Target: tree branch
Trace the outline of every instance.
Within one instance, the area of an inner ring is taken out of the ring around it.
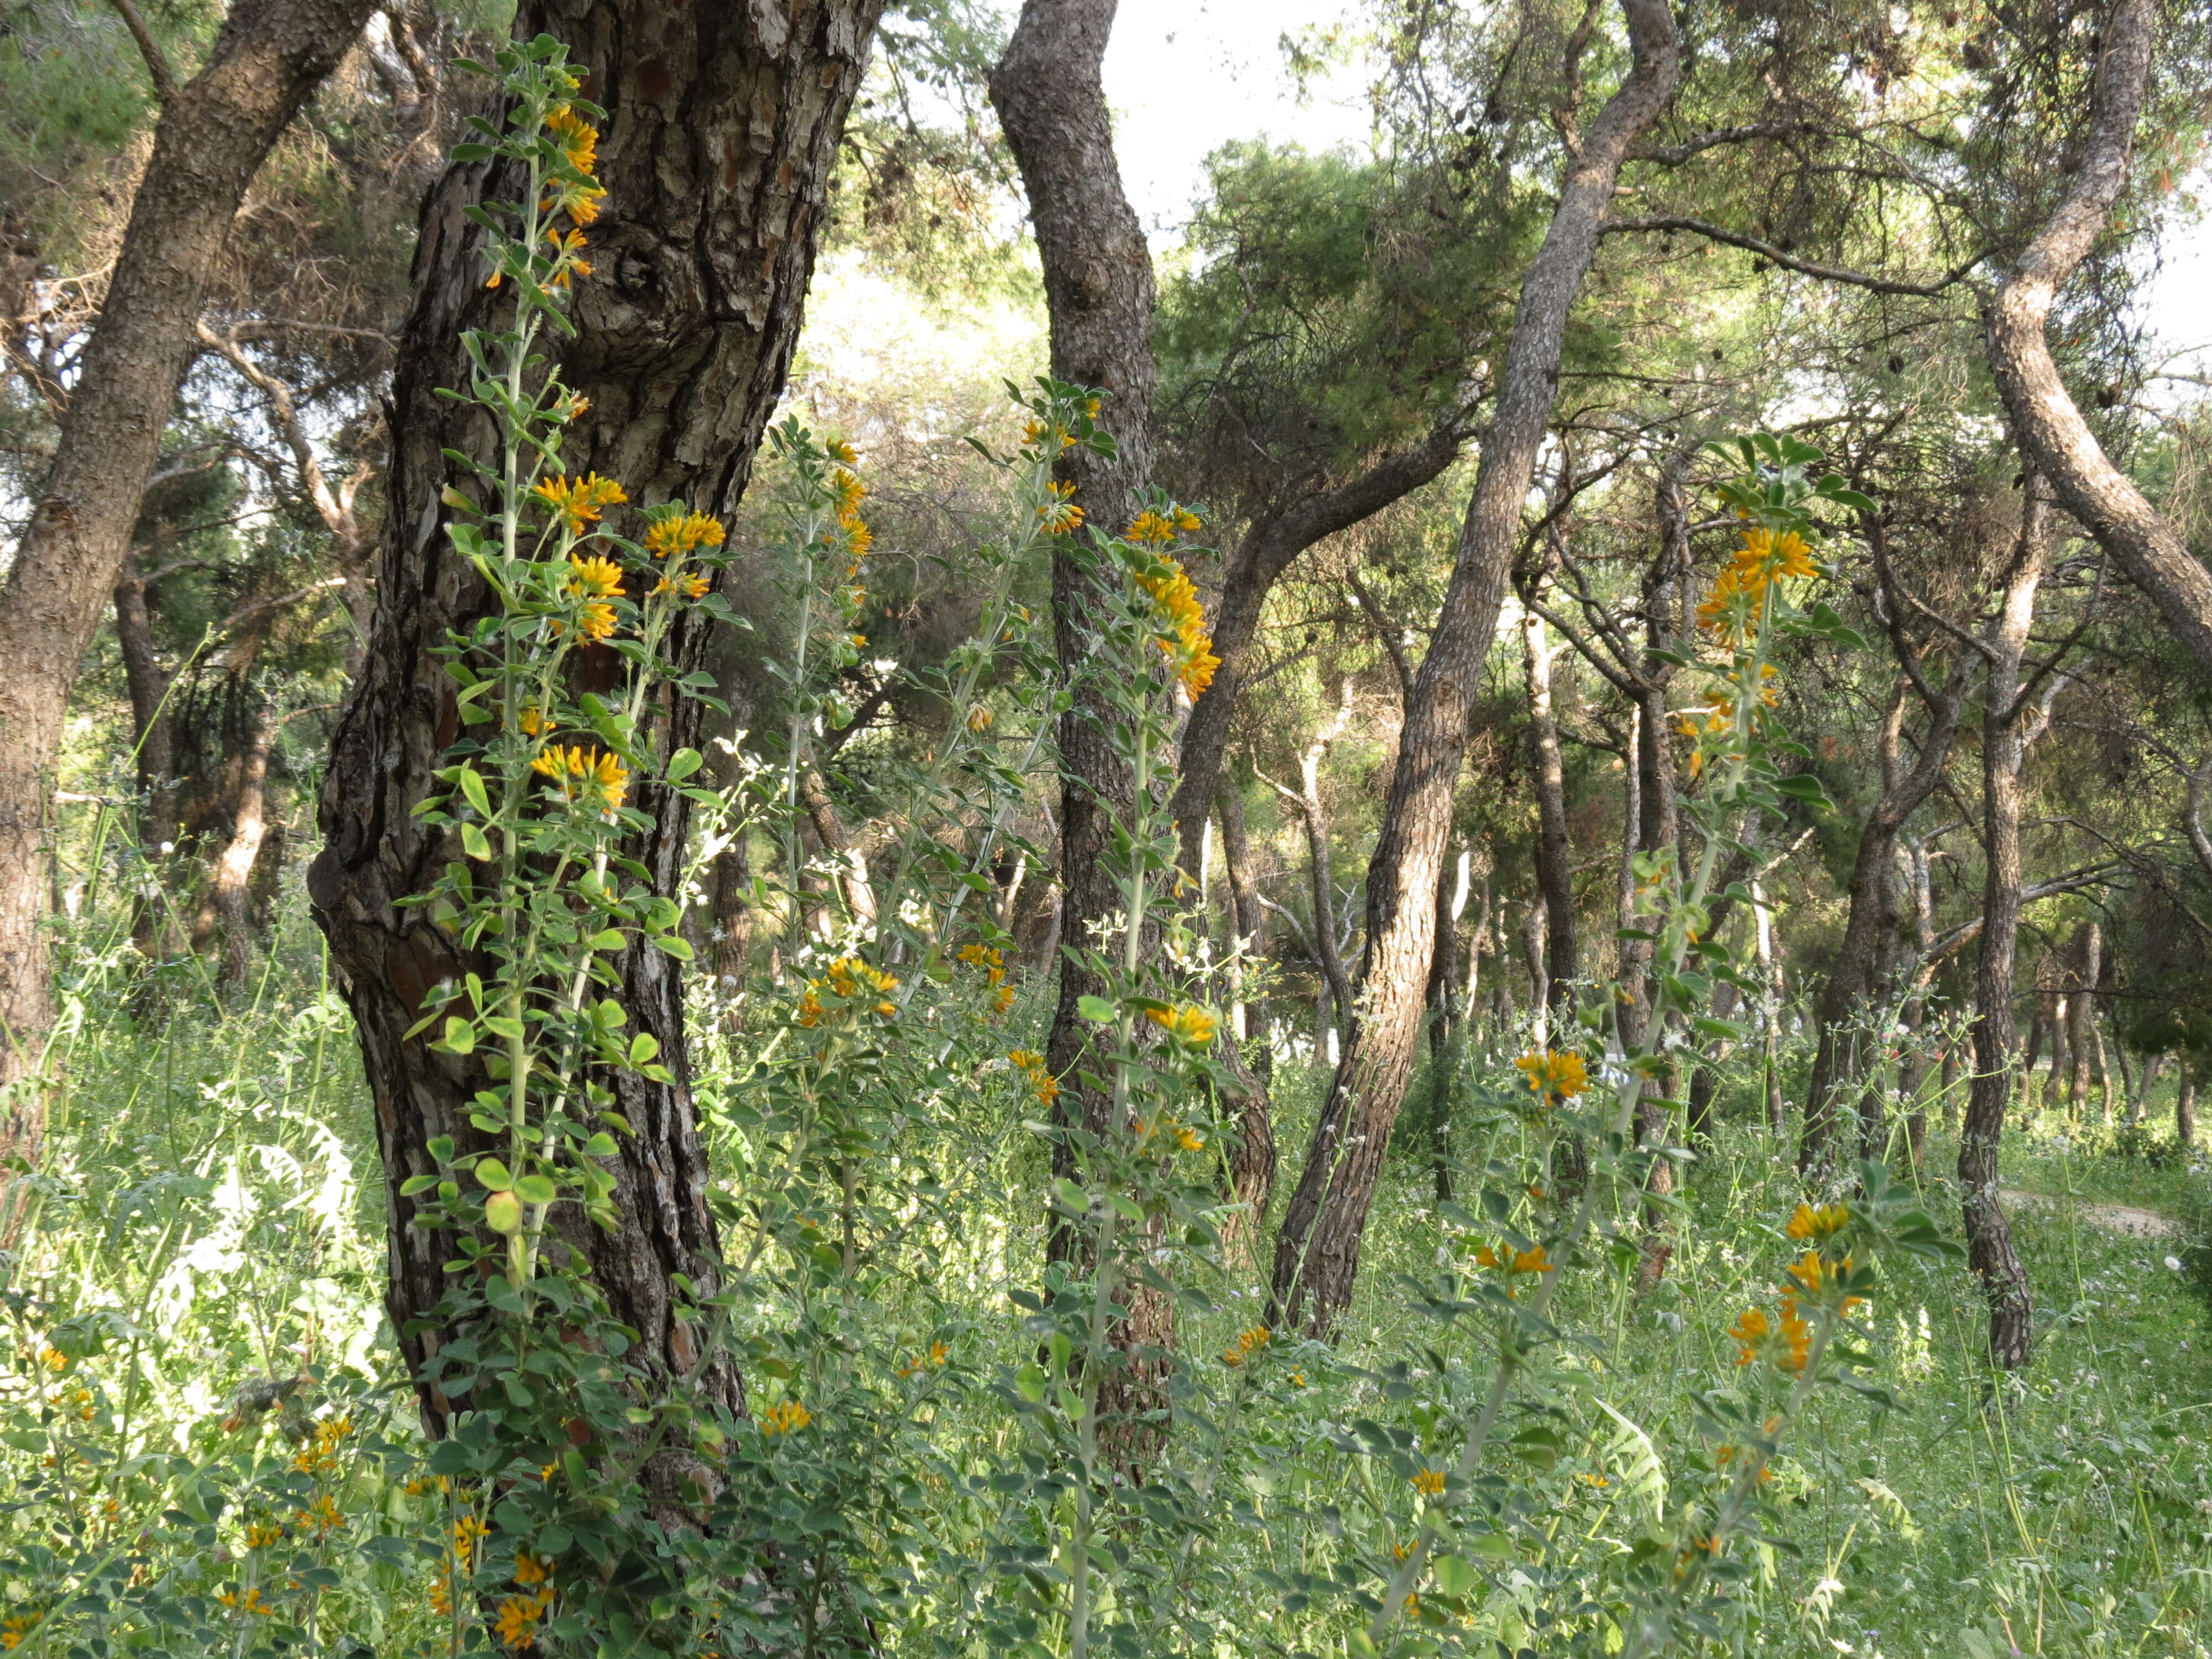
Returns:
[[[1622,232],[1685,232],[1753,252],[1779,266],[1822,280],[1863,288],[1877,293],[1928,297],[1943,294],[1967,276],[1986,256],[1979,251],[1947,273],[1929,282],[1916,283],[1884,277],[1801,258],[1769,242],[1692,217],[1670,216],[1607,220],[1600,227],[1602,234]]]
[[[135,41],[149,69],[157,101],[166,104],[174,98],[178,87],[164,52],[131,0],[112,0],[112,3]]]

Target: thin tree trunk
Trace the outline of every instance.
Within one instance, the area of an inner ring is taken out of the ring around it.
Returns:
[[[175,833],[173,786],[175,766],[172,727],[166,703],[171,678],[160,662],[144,581],[128,559],[112,590],[117,639],[131,706],[137,777],[141,805],[137,833],[142,854],[151,858]]]
[[[2110,460],[2063,383],[2049,349],[2045,323],[2057,294],[2091,251],[2127,183],[2132,145],[2146,95],[2154,51],[2157,19],[2154,0],[2117,0],[2104,27],[2087,131],[2071,153],[2073,185],[2045,228],[2021,254],[1988,308],[1989,354],[1995,378],[2013,428],[2034,469],[2048,477],[2060,501],[2148,596],[2202,670],[2212,671],[2212,577],[2178,532]]]
[[[1843,1131],[1846,1106],[1857,1102],[1860,1153],[1869,1155],[1880,1136],[1880,1097],[1867,1076],[1881,1046],[1869,1027],[1887,994],[1883,968],[1898,924],[1895,870],[1896,838],[1904,823],[1939,783],[1954,741],[1971,675],[1962,663],[1929,708],[1929,725],[1911,772],[1902,772],[1899,755],[1907,689],[1899,680],[1881,734],[1885,787],[1863,828],[1849,886],[1849,909],[1844,936],[1818,1002],[1819,1043],[1809,1086],[1798,1162],[1800,1171],[1823,1180],[1835,1179],[1848,1154]]]
[[[1547,643],[1543,618],[1532,609],[1523,611],[1524,661],[1529,692],[1529,720],[1534,753],[1534,783],[1538,811],[1538,831],[1534,850],[1535,879],[1545,902],[1547,1005],[1553,1027],[1571,1016],[1572,984],[1580,972],[1562,757],[1553,702],[1553,667],[1559,653]]]
[[[210,884],[193,929],[192,949],[204,953],[219,929],[223,945],[222,978],[228,984],[243,983],[250,966],[251,930],[247,898],[249,885],[267,833],[265,781],[278,725],[266,706],[256,707],[246,744],[240,759],[228,838],[210,870]]]
[[[0,1083],[15,1080],[34,1067],[52,1012],[44,929],[46,802],[70,693],[121,569],[178,387],[194,349],[194,329],[245,191],[279,135],[358,33],[373,0],[238,0],[225,19],[202,70],[182,87],[165,88],[161,115],[102,308],[61,422],[54,463],[39,493],[0,599],[11,625],[9,671],[0,678]],[[0,1133],[0,1158],[36,1158],[43,1133],[44,1096],[36,1089],[11,1090]]]
[[[2067,1042],[2072,1057],[2065,1097],[2077,1112],[2086,1108],[2091,1085],[2093,1061],[2100,1057],[2094,1004],[2094,988],[2102,966],[2102,929],[2094,920],[2078,923],[2070,945],[2066,1014]],[[2103,1109],[2108,1120],[2112,1111],[2108,1093]]]
[[[1434,901],[1474,702],[1521,532],[1522,512],[1554,403],[1565,325],[1627,152],[1671,101],[1680,76],[1679,45],[1672,15],[1659,0],[1626,0],[1633,65],[1571,158],[1553,217],[1524,280],[1453,575],[1407,712],[1384,818],[1369,873],[1364,1011],[1336,1072],[1278,1238],[1271,1296],[1278,1325],[1297,1322],[1309,1291],[1314,1304],[1305,1323],[1316,1333],[1328,1331],[1349,1300],[1357,1273],[1361,1236],[1417,1046],[1434,942]]]
[[[734,995],[747,984],[755,918],[752,904],[752,875],[745,836],[740,834],[715,857],[712,893],[712,968],[717,990],[725,996]]]
[[[841,136],[872,34],[878,0],[800,0],[792,11],[666,8],[641,0],[531,0],[516,18],[518,39],[548,31],[571,42],[588,97],[608,110],[599,175],[609,193],[591,235],[599,274],[579,284],[563,376],[591,406],[563,434],[563,467],[618,479],[639,503],[682,497],[701,510],[728,514],[741,495],[794,346]],[[465,210],[517,193],[520,176],[472,162],[453,167],[426,201],[392,394],[394,443],[371,651],[341,714],[319,811],[326,846],[309,873],[309,890],[357,1022],[385,1167],[390,1268],[386,1304],[406,1362],[418,1375],[448,1334],[417,1324],[442,1297],[453,1242],[418,1226],[403,1182],[438,1170],[427,1143],[444,1134],[468,1151],[487,1145],[466,1114],[483,1073],[404,1037],[428,989],[468,967],[424,908],[405,905],[458,851],[412,816],[459,724],[441,647],[497,605],[447,539],[439,507],[452,448],[484,462],[495,453],[490,423],[436,389],[468,384],[461,331],[499,320],[501,295],[485,289],[480,238]],[[614,1316],[638,1334],[628,1358],[650,1388],[667,1388],[705,1361],[672,1279],[680,1273],[703,1297],[722,1284],[706,1159],[693,1116],[678,969],[657,950],[635,949],[619,959],[623,1002],[676,1079],[668,1085],[619,1079],[618,1108],[632,1127],[612,1167],[621,1226],[611,1235],[580,1223],[562,1227]],[[656,827],[630,850],[661,894],[675,894],[687,850],[689,804],[678,792],[648,787],[637,800]],[[692,1383],[701,1410],[744,1410],[744,1385],[733,1363],[714,1358]],[[670,1450],[645,1470],[648,1491],[670,1506],[690,1454]],[[702,662],[708,629],[696,614],[666,647],[683,670]],[[700,706],[684,700],[663,716],[670,750],[696,739]],[[450,1404],[428,1386],[420,1389],[427,1425],[442,1434]]]
[[[1232,1029],[1239,1042],[1253,1038],[1251,1012],[1244,994],[1246,963],[1266,960],[1265,915],[1252,863],[1242,794],[1233,780],[1223,779],[1217,790],[1216,803],[1220,824],[1224,874],[1230,889],[1232,924],[1237,940],[1231,967]],[[1264,1079],[1273,1072],[1271,1047],[1263,1043],[1255,1068]]]
[[[2021,906],[2020,772],[2025,751],[2021,663],[2048,556],[2049,508],[2040,499],[2041,481],[2029,475],[2019,547],[2008,577],[2001,609],[1990,630],[1983,742],[1986,877],[1973,1036],[1974,1065],[1958,1162],[1970,1265],[1979,1278],[1990,1308],[1989,1352],[1994,1364],[2016,1370],[2028,1363],[2032,1350],[2033,1296],[1999,1198],[1998,1153],[2009,1104],[2014,1065],[2015,954]]]
[[[2196,1146],[2196,1097],[2198,1067],[2191,1057],[2185,1055],[2180,1063],[2177,1082],[2176,1114],[2176,1138],[2185,1154]]]

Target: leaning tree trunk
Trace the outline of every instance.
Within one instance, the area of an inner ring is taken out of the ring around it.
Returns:
[[[1250,665],[1249,659],[1266,599],[1284,572],[1305,550],[1370,516],[1437,477],[1457,456],[1462,434],[1456,419],[1441,422],[1418,443],[1383,457],[1360,476],[1340,486],[1305,495],[1255,520],[1223,563],[1220,598],[1211,624],[1212,649],[1219,660],[1212,679],[1192,708],[1179,744],[1177,786],[1171,801],[1185,867],[1195,867],[1204,824],[1218,782],[1231,721]]]
[[[61,423],[55,461],[37,497],[0,599],[10,623],[10,664],[0,680],[0,1082],[15,1080],[38,1065],[37,1049],[52,1018],[45,937],[46,799],[70,692],[121,569],[179,386],[194,350],[194,330],[243,195],[270,147],[361,30],[372,0],[239,0],[226,19],[201,71],[181,87],[168,87],[166,65],[158,73],[163,110],[105,301]],[[43,1130],[43,1096],[31,1089],[13,1091],[0,1137],[0,1157],[36,1158]]]
[[[1524,280],[1455,565],[1433,636],[1407,705],[1399,756],[1369,877],[1364,1002],[1309,1147],[1302,1175],[1278,1236],[1272,1291],[1276,1327],[1297,1319],[1310,1290],[1310,1329],[1325,1332],[1348,1302],[1356,1278],[1362,1233],[1419,1040],[1434,940],[1434,902],[1474,703],[1510,566],[1521,541],[1523,507],[1552,413],[1567,316],[1597,244],[1601,220],[1628,150],[1671,101],[1680,77],[1679,43],[1672,15],[1662,0],[1626,0],[1633,65],[1571,158],[1553,219]]]
[[[791,359],[845,117],[860,77],[880,0],[802,0],[791,10],[668,8],[639,0],[535,0],[516,19],[520,39],[546,30],[569,40],[589,98],[608,109],[599,170],[609,193],[592,235],[599,275],[578,285],[562,373],[591,407],[563,435],[563,468],[617,478],[641,505],[677,497],[725,514],[737,504]],[[465,1115],[481,1070],[404,1038],[428,989],[468,967],[425,909],[407,905],[458,852],[412,816],[459,724],[440,646],[497,605],[446,536],[440,496],[453,473],[442,448],[489,460],[497,437],[478,410],[436,394],[468,380],[460,332],[496,323],[501,296],[485,288],[481,240],[465,210],[518,193],[520,179],[471,163],[453,167],[426,202],[392,396],[394,447],[372,647],[340,716],[320,807],[326,846],[309,874],[309,891],[356,1018],[386,1172],[390,1315],[409,1364],[420,1374],[441,1338],[415,1325],[442,1297],[453,1241],[417,1226],[402,1182],[437,1168],[426,1143],[445,1134],[466,1149],[484,1145]],[[640,1029],[657,1037],[673,1085],[620,1079],[620,1109],[632,1125],[616,1169],[619,1230],[568,1229],[614,1316],[641,1334],[632,1361],[658,1382],[690,1370],[700,1358],[672,1281],[681,1273],[705,1297],[720,1283],[706,1161],[692,1116],[678,970],[657,951],[635,948],[620,961],[623,1001]],[[633,849],[660,893],[675,892],[686,851],[688,804],[676,792],[656,787],[637,802],[656,825]],[[701,1376],[702,1406],[743,1409],[743,1384],[732,1364],[719,1360]],[[685,670],[702,660],[707,629],[695,619],[668,647]],[[678,702],[667,736],[671,750],[696,735],[698,704]],[[426,1422],[441,1432],[447,1404],[425,1388]]]
[[[2118,0],[2106,25],[2087,130],[2071,157],[2074,184],[2045,228],[2021,254],[1989,307],[1989,352],[1994,375],[2015,434],[2035,469],[2047,477],[2059,500],[2148,596],[2201,668],[2212,672],[2212,575],[2190,550],[2179,532],[2110,460],[2061,380],[2049,348],[2045,323],[2057,295],[2092,249],[2128,179],[2130,153],[2150,79],[2157,21],[2154,0]]]
[[[2042,483],[2030,473],[2019,548],[1988,642],[1983,747],[1987,870],[1972,1040],[1975,1060],[1958,1162],[1970,1264],[1981,1280],[1990,1310],[1989,1354],[1997,1366],[2012,1370],[2027,1364],[2032,1348],[2033,1296],[1999,1198],[1998,1154],[2012,1087],[2014,1039],[2014,997],[2021,900],[2020,782],[2027,700],[2021,693],[2021,662],[2048,555],[2048,507],[2038,500]]]

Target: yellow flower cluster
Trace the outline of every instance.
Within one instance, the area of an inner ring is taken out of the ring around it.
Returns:
[[[1444,1471],[1433,1468],[1423,1468],[1411,1477],[1411,1483],[1419,1493],[1431,1498],[1441,1495],[1445,1489],[1448,1477]]]
[[[350,1415],[323,1419],[316,1425],[308,1439],[291,1461],[294,1470],[320,1478],[336,1471],[339,1462],[339,1445],[354,1427]]]
[[[556,106],[545,118],[545,130],[562,148],[568,164],[579,173],[589,175],[596,171],[596,145],[600,134],[568,104]]]
[[[1022,1048],[1010,1052],[1007,1057],[1010,1062],[1027,1077],[1032,1091],[1041,1105],[1050,1105],[1056,1100],[1060,1087],[1057,1079],[1053,1075],[1044,1055]]]
[[[1052,482],[1047,484],[1047,497],[1036,510],[1047,532],[1054,535],[1070,534],[1082,526],[1085,515],[1083,508],[1073,502],[1074,486],[1072,483]]]
[[[1233,1369],[1242,1366],[1255,1352],[1266,1346],[1271,1339],[1270,1329],[1264,1325],[1255,1325],[1240,1333],[1221,1356],[1221,1361],[1224,1365]]]
[[[572,537],[583,534],[587,525],[599,521],[606,507],[625,504],[629,498],[620,484],[594,473],[574,479],[559,477],[542,480],[533,486],[530,494],[559,517]]]
[[[556,1589],[551,1581],[551,1562],[534,1557],[526,1551],[516,1552],[514,1577],[521,1592],[503,1597],[494,1624],[497,1639],[507,1647],[519,1650],[532,1644],[537,1628],[556,1598]]]
[[[1578,1054],[1547,1049],[1533,1050],[1514,1061],[1539,1105],[1549,1108],[1586,1092],[1589,1082],[1585,1060]]]
[[[702,548],[714,549],[723,546],[726,538],[726,526],[714,516],[694,512],[688,512],[659,520],[647,528],[641,543],[647,551],[657,557],[685,557]]]
[[[1765,1310],[1753,1308],[1743,1311],[1728,1334],[1739,1344],[1738,1366],[1749,1365],[1765,1358],[1792,1375],[1802,1373],[1808,1359],[1812,1332],[1810,1324],[1800,1315],[1795,1297],[1784,1297],[1777,1316],[1771,1318]]]
[[[823,976],[810,980],[803,994],[797,1019],[801,1026],[812,1028],[823,1021],[826,1012],[819,995],[824,989],[848,1004],[868,994],[878,998],[873,1011],[887,1019],[897,1012],[896,1006],[887,999],[900,982],[896,977],[878,970],[858,957],[846,957],[832,962]]]
[[[850,556],[845,575],[848,581],[858,574],[860,562],[872,549],[872,532],[860,517],[860,507],[867,493],[866,485],[855,474],[842,466],[832,474],[829,489],[836,523],[822,533],[822,544],[827,548],[840,550]],[[849,445],[832,444],[828,451],[835,459],[849,459],[854,454]],[[857,588],[853,596],[856,605],[860,596]]]
[[[1820,1245],[1836,1237],[1849,1225],[1851,1217],[1850,1208],[1843,1203],[1831,1203],[1816,1207],[1801,1201],[1785,1228],[1786,1235],[1794,1240]]]
[[[1151,1009],[1146,1011],[1148,1019],[1168,1031],[1176,1041],[1193,1047],[1204,1047],[1212,1041],[1218,1030],[1218,1020],[1212,1012],[1197,1005],[1185,1004],[1167,1011]]]
[[[606,811],[618,811],[625,799],[629,774],[617,756],[594,749],[555,744],[547,746],[532,763],[532,769],[552,781],[569,800],[595,794]]]
[[[326,1493],[317,1496],[305,1509],[295,1512],[293,1522],[305,1532],[312,1533],[316,1541],[321,1541],[335,1532],[343,1529],[347,1523],[334,1498]]]
[[[1200,519],[1186,509],[1170,507],[1165,513],[1148,508],[1140,513],[1124,532],[1125,539],[1141,544],[1164,546],[1175,541],[1179,536],[1194,533],[1200,527]]]
[[[0,1622],[0,1649],[15,1650],[43,1622],[44,1612],[33,1610],[14,1613]]]
[[[1187,695],[1194,701],[1206,690],[1219,664],[1205,627],[1202,607],[1188,574],[1174,560],[1162,557],[1157,562],[1164,569],[1136,574],[1137,584],[1153,598],[1162,611],[1166,630],[1154,641],[1171,664]]]
[[[778,1402],[763,1415],[759,1429],[764,1437],[796,1432],[808,1426],[812,1420],[811,1413],[804,1405],[795,1400],[787,1398]]]
[[[933,1342],[926,1354],[915,1354],[903,1365],[896,1369],[896,1375],[902,1377],[913,1376],[925,1370],[942,1369],[949,1358],[949,1345],[941,1340]]]
[[[250,1523],[245,1530],[245,1547],[250,1551],[268,1547],[282,1540],[285,1532],[280,1523],[270,1522]]]
[[[1206,1140],[1200,1133],[1171,1115],[1164,1113],[1155,1117],[1145,1120],[1138,1127],[1139,1146],[1149,1146],[1155,1135],[1159,1135],[1182,1150],[1193,1152],[1202,1149]]]
[[[264,1600],[258,1586],[248,1586],[242,1593],[233,1587],[226,1587],[217,1591],[215,1600],[227,1608],[262,1617],[273,1617],[278,1609]]]
[[[1502,1251],[1487,1245],[1479,1248],[1475,1258],[1478,1267],[1501,1274],[1505,1281],[1506,1294],[1510,1299],[1516,1294],[1515,1280],[1519,1278],[1540,1276],[1552,1271],[1555,1264],[1541,1244],[1525,1250],[1513,1250],[1509,1245]]]
[[[1818,574],[1809,547],[1795,531],[1777,534],[1763,527],[1745,530],[1744,541],[1719,575],[1707,600],[1698,608],[1701,626],[1729,642],[1740,641],[1755,627],[1765,591],[1771,583],[1778,579],[1809,578]]]

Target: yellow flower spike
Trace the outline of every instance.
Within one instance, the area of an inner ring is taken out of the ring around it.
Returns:
[[[1147,1010],[1147,1018],[1167,1030],[1175,1038],[1193,1047],[1205,1046],[1212,1041],[1218,1030],[1218,1021],[1211,1012],[1195,1005],[1182,1005],[1170,1011]]]
[[[603,599],[623,596],[623,573],[619,566],[604,556],[580,557],[572,553],[568,558],[571,574],[566,585],[566,591],[572,596]]]
[[[1165,545],[1175,540],[1177,533],[1176,525],[1170,519],[1154,510],[1147,509],[1139,514],[1124,532],[1125,539],[1142,544]]]
[[[568,105],[556,106],[545,118],[545,130],[562,148],[569,164],[579,173],[588,175],[594,172],[596,164],[596,146],[600,133]]]
[[[760,1431],[764,1437],[793,1433],[808,1426],[812,1420],[812,1414],[805,1406],[795,1400],[786,1398],[770,1408],[761,1419]]]
[[[1844,1230],[1850,1222],[1850,1212],[1847,1206],[1840,1203],[1826,1204],[1816,1208],[1801,1200],[1785,1230],[1787,1236],[1794,1240],[1819,1243],[1832,1238]]]
[[[1740,1366],[1751,1364],[1758,1359],[1771,1334],[1771,1326],[1767,1314],[1763,1310],[1751,1309],[1741,1313],[1728,1334],[1739,1344],[1740,1351],[1736,1363]]]
[[[1586,1063],[1579,1054],[1547,1049],[1533,1050],[1515,1061],[1516,1067],[1522,1073],[1526,1085],[1540,1103],[1549,1108],[1584,1093],[1589,1085]]]
[[[684,556],[702,548],[720,548],[726,539],[726,526],[712,515],[689,512],[660,519],[648,526],[641,540],[646,551],[657,557]]]
[[[629,498],[618,483],[600,477],[595,472],[582,478],[554,477],[539,481],[531,490],[531,495],[561,518],[571,535],[581,535],[587,526],[599,520],[606,507],[625,504]]]
[[[1444,1471],[1431,1468],[1424,1468],[1411,1477],[1411,1483],[1418,1492],[1425,1497],[1435,1497],[1443,1493],[1448,1480]]]
[[[853,446],[848,441],[842,440],[830,440],[824,447],[826,454],[832,459],[848,466],[858,464],[858,455]]]

